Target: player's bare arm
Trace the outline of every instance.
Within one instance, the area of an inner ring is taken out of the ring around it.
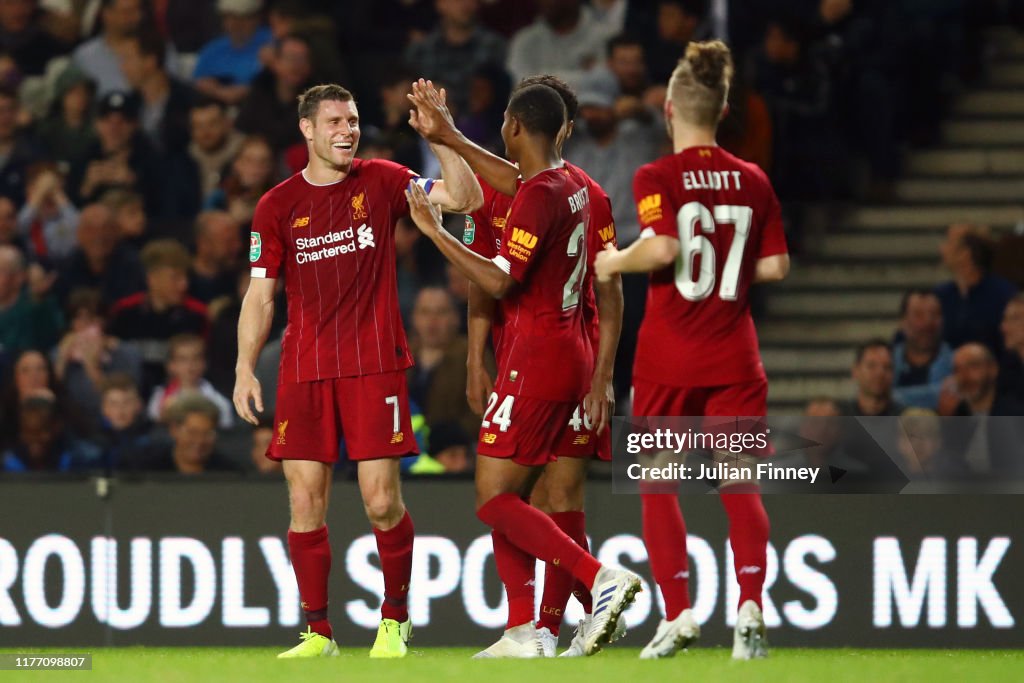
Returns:
[[[788,253],[764,257],[757,260],[756,264],[754,284],[776,282],[783,280],[788,274],[790,267],[790,258]]]
[[[484,199],[482,190],[476,177],[466,161],[453,150],[449,148],[432,144],[431,149],[440,162],[442,179],[434,183],[429,194],[430,201],[447,211],[457,213],[470,213],[482,206]]]
[[[514,279],[491,261],[469,250],[442,227],[440,210],[430,201],[421,187],[415,183],[410,183],[406,193],[412,219],[424,235],[431,239],[445,257],[469,279],[488,295],[496,299],[502,298],[515,283]]]
[[[487,341],[493,322],[495,306],[495,300],[470,281],[469,285],[467,333],[468,343],[467,366],[467,398],[469,406],[475,414],[482,415],[488,397],[493,390],[493,379],[488,372],[485,363]]]
[[[233,396],[233,401],[237,414],[245,421],[255,425],[259,422],[251,407],[254,403],[256,412],[262,413],[264,409],[261,387],[254,373],[255,364],[269,333],[274,313],[274,297],[276,280],[269,278],[252,278],[248,289],[242,303],[238,327],[238,356],[236,364],[236,380]]]
[[[640,239],[621,251],[610,245],[595,256],[595,272],[599,282],[605,282],[618,273],[653,272],[672,264],[679,254],[680,246],[678,239],[662,235],[656,235]]]
[[[466,161],[474,172],[478,173],[485,181],[500,192],[509,195],[515,195],[520,170],[507,160],[486,150],[464,136],[456,126],[446,103],[446,91],[442,87],[439,92],[431,82],[421,79],[413,83],[412,93],[407,96],[415,107],[410,113],[409,123],[416,131],[433,145],[446,147],[454,151]]]
[[[624,302],[621,277],[615,274],[606,281],[598,281],[594,284],[597,301],[599,332],[599,345],[590,392],[584,397],[584,408],[595,427],[596,433],[601,434],[607,425],[614,411],[613,367],[621,333]]]

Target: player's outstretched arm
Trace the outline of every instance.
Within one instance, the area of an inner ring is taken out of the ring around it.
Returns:
[[[244,420],[254,425],[259,422],[251,407],[254,403],[256,411],[261,413],[264,409],[261,386],[254,373],[256,362],[268,336],[274,313],[275,279],[254,277],[250,281],[249,287],[243,300],[238,325],[238,356],[236,364],[236,380],[233,396],[233,401],[237,414]]]
[[[440,162],[442,179],[434,183],[429,194],[430,200],[450,212],[469,213],[481,207],[484,200],[482,189],[476,177],[464,159],[453,150],[442,146],[431,144],[431,149]]]
[[[445,258],[450,262],[472,282],[478,286],[487,294],[496,299],[501,299],[516,281],[491,261],[471,251],[442,227],[440,212],[427,196],[422,188],[414,182],[410,182],[406,192],[406,197],[409,204],[411,218],[424,235],[431,239]]]
[[[595,426],[596,431],[599,435],[608,424],[614,411],[613,369],[622,327],[624,300],[621,277],[616,274],[604,282],[599,281],[594,284],[597,298],[599,333],[599,346],[590,391],[584,400],[584,408]]]
[[[790,259],[788,254],[779,254],[758,259],[756,264],[754,284],[762,283],[777,282],[783,280],[788,274],[790,267]]]
[[[446,105],[446,89],[436,90],[431,82],[421,79],[413,84],[412,93],[407,96],[415,107],[410,113],[410,125],[422,136],[434,145],[441,145],[452,149],[466,161],[474,172],[480,175],[487,183],[500,192],[511,196],[516,193],[519,170],[515,165],[481,147],[463,135],[456,125]]]
[[[495,300],[474,283],[469,282],[467,334],[468,342],[467,367],[467,400],[472,411],[478,415],[482,415],[487,400],[493,389],[493,380],[486,369],[486,356],[487,340],[493,323]]]
[[[622,251],[610,245],[595,256],[595,271],[599,281],[605,281],[620,273],[657,271],[673,263],[679,254],[680,246],[678,239],[662,235],[657,235],[638,240]]]

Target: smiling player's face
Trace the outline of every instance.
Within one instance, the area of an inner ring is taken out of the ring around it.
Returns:
[[[350,166],[357,150],[360,136],[358,111],[354,101],[345,101],[329,100],[321,103],[311,130],[314,154],[326,165],[335,169],[345,169]]]

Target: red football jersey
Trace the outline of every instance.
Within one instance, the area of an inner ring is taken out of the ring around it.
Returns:
[[[587,231],[590,221],[590,202],[586,181],[575,171],[564,167],[544,171],[522,184],[512,200],[500,251],[492,260],[519,283],[499,303],[502,320],[502,332],[496,351],[498,370],[495,391],[500,394],[526,396],[554,401],[578,401],[589,387],[593,366],[593,352],[584,325],[581,296],[589,261]]]
[[[409,211],[404,192],[413,174],[409,169],[389,161],[355,159],[350,172],[343,180],[325,185],[313,185],[300,172],[267,192],[258,203],[252,224],[250,256],[253,277],[277,278],[284,273],[288,308],[288,322],[282,342],[280,382],[306,382],[338,377],[350,377],[407,369],[412,363],[398,306],[394,233],[396,220]]]
[[[651,274],[645,317],[639,331],[633,375],[649,381],[676,386],[716,386],[743,382],[765,377],[748,299],[757,259],[787,252],[779,203],[766,175],[756,165],[742,161],[719,147],[696,147],[663,157],[638,169],[633,182],[642,238],[660,234],[680,239],[681,251],[674,264]]]
[[[565,167],[573,170],[587,183],[591,211],[587,234],[588,244],[587,249],[588,267],[583,281],[581,303],[585,323],[595,355],[598,349],[599,336],[598,315],[593,285],[593,265],[596,254],[609,244],[616,245],[616,234],[610,199],[605,191],[578,166],[565,161]],[[484,202],[478,210],[467,216],[463,238],[464,243],[476,253],[487,258],[496,256],[501,247],[506,221],[514,198],[497,191],[478,176],[484,195]],[[495,348],[499,343],[502,327],[500,309],[496,309],[492,329]]]

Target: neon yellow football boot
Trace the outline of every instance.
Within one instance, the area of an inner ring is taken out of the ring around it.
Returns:
[[[408,649],[407,645],[412,633],[411,619],[401,623],[392,619],[382,619],[378,629],[377,635],[369,656],[373,658],[400,658],[406,656]]]
[[[301,642],[296,646],[279,654],[277,658],[297,658],[330,657],[339,656],[339,650],[336,642],[318,633],[312,632],[311,628],[307,627],[307,631],[300,633]]]

